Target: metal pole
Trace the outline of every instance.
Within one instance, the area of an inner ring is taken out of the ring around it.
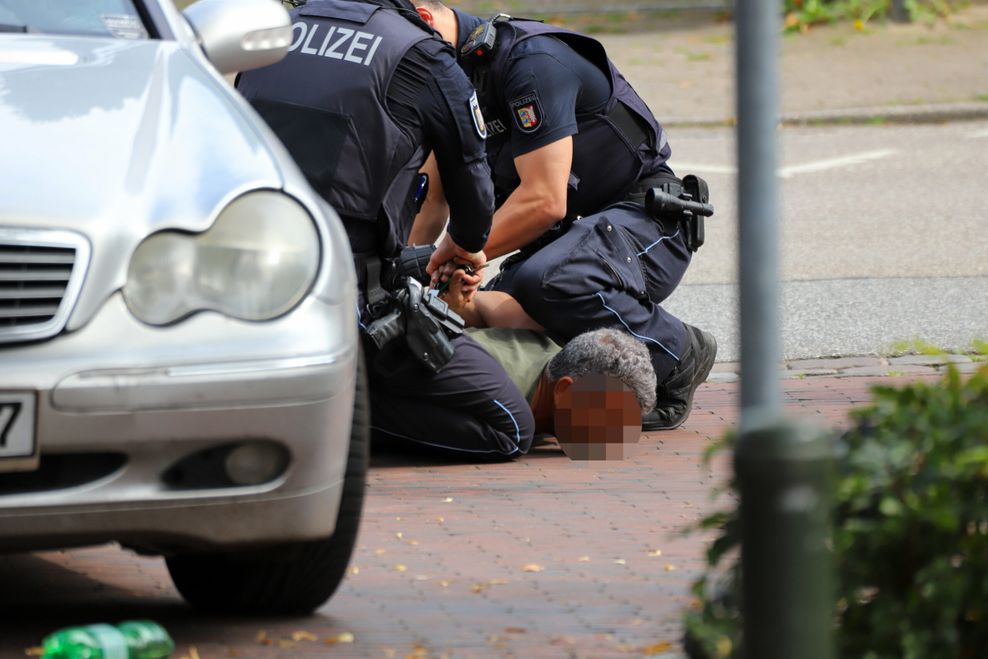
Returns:
[[[781,399],[778,383],[780,355],[778,300],[778,228],[776,158],[776,134],[778,123],[778,93],[777,70],[778,35],[781,29],[779,4],[768,0],[739,0],[736,15],[737,44],[738,106],[739,235],[741,347],[743,426],[757,416],[774,418],[781,414]]]
[[[738,0],[736,7],[738,98],[738,155],[742,401],[741,433],[734,461],[741,495],[743,648],[747,659],[830,659],[833,655],[831,627],[833,616],[829,566],[830,445],[819,432],[783,419],[779,378],[780,356],[778,260],[778,197],[776,169],[778,110],[777,54],[781,20],[781,4],[770,0]]]
[[[906,5],[906,0],[891,0],[891,10],[890,14],[893,21],[900,22],[910,22],[911,20],[909,11]]]

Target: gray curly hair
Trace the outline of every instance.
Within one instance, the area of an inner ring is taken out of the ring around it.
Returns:
[[[584,333],[571,340],[547,365],[548,376],[553,383],[566,375],[575,378],[591,374],[605,374],[619,379],[635,393],[643,414],[650,412],[656,405],[656,378],[648,350],[645,345],[628,334],[614,329],[601,329]]]

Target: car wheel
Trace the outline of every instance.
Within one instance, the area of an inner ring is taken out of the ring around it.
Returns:
[[[369,456],[369,426],[370,414],[364,361],[361,353],[358,358],[353,419],[344,485],[334,534],[326,540],[290,543],[247,551],[168,556],[166,563],[174,584],[187,602],[204,611],[223,614],[302,614],[311,612],[329,599],[343,580],[355,544],[362,509]]]

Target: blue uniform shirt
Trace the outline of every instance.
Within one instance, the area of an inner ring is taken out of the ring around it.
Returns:
[[[570,47],[552,36],[537,36],[518,44],[512,51],[510,61],[499,84],[499,95],[506,105],[501,109],[505,117],[515,121],[511,104],[534,95],[542,112],[533,130],[523,130],[521,126],[511,126],[511,150],[515,158],[564,138],[576,135],[578,131],[577,116],[603,112],[610,97],[610,85],[606,75],[596,66],[583,57],[576,56]],[[459,22],[461,43],[482,20],[455,10]]]
[[[671,152],[664,132],[646,105],[608,59],[602,44],[589,37],[533,21],[517,19],[498,24],[495,51],[484,61],[461,53],[460,64],[476,84],[488,129],[487,153],[494,180],[497,205],[503,204],[520,182],[513,159],[568,137],[573,137],[573,157],[567,199],[568,216],[589,215],[625,198],[642,179],[663,171],[671,173],[666,163]],[[486,21],[454,9],[458,23],[460,51],[475,29]]]

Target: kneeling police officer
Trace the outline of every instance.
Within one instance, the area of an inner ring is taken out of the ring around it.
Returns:
[[[369,369],[374,434],[439,446],[481,457],[503,457],[524,454],[530,446],[534,423],[526,402],[497,363],[466,336],[455,336],[455,323],[438,324],[427,316],[437,304],[429,305],[428,293],[393,267],[407,238],[425,190],[418,171],[432,152],[445,185],[451,218],[449,231],[428,264],[429,271],[451,261],[472,268],[482,268],[493,208],[493,192],[483,149],[486,131],[474,90],[456,62],[455,52],[422,20],[409,0],[292,0],[293,42],[286,58],[276,65],[242,74],[236,85],[286,146],[313,187],[341,216],[354,253],[359,285],[362,329],[398,326],[388,320],[399,315],[401,328],[415,326],[414,354],[399,337],[384,346],[365,339]],[[396,397],[417,402],[417,418],[401,418],[389,412]],[[422,341],[435,340],[439,355],[422,348]],[[374,331],[375,340],[391,332]]]
[[[535,319],[560,341],[603,326],[626,330],[648,345],[658,380],[656,410],[642,421],[646,430],[675,428],[689,416],[694,390],[704,381],[716,357],[716,342],[712,336],[673,317],[660,305],[677,287],[702,239],[702,219],[675,211],[656,218],[642,206],[646,193],[655,187],[672,196],[706,202],[706,185],[697,178],[677,179],[668,163],[672,151],[665,131],[642,100],[608,58],[603,46],[593,38],[553,26],[499,14],[488,21],[448,7],[437,0],[415,0],[431,24],[458,48],[461,65],[474,82],[488,129],[487,151],[495,188],[497,210],[485,252],[490,259],[521,249],[520,255],[510,259],[492,286],[513,295]],[[414,240],[427,240],[437,235],[436,227],[416,227]]]

